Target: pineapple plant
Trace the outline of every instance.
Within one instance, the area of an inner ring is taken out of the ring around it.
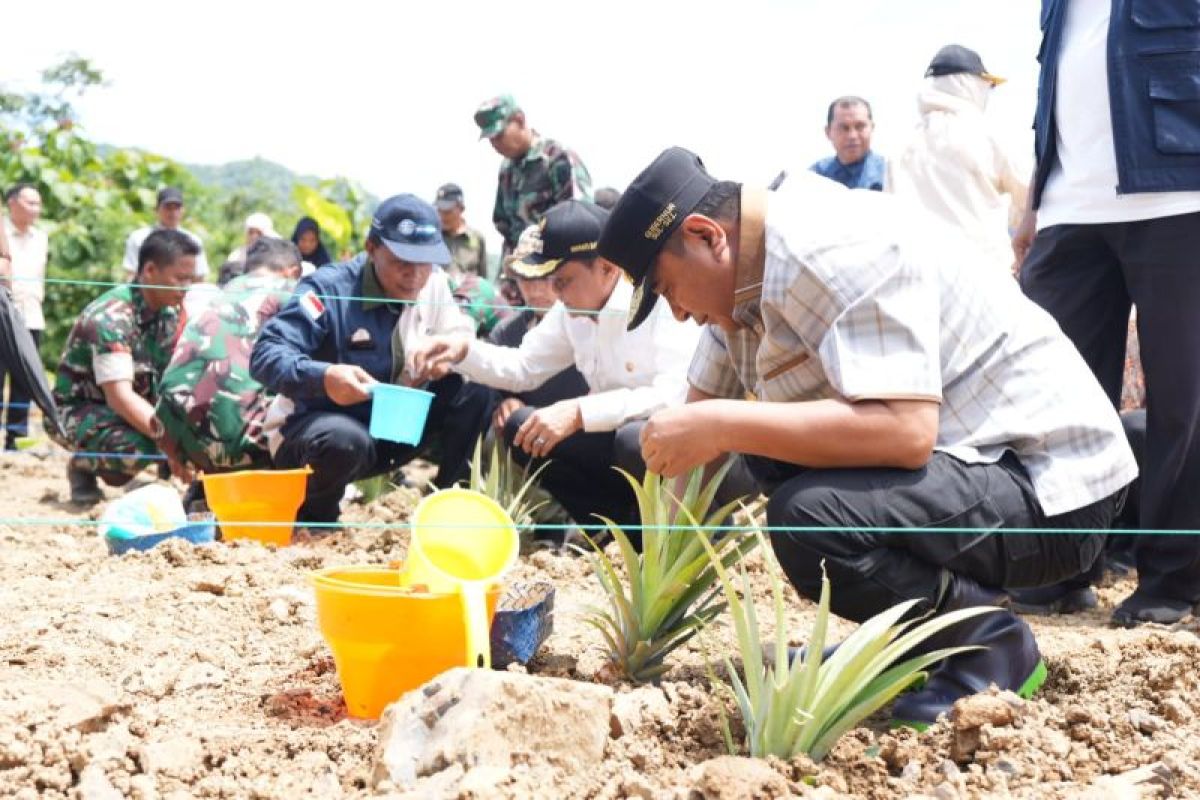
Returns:
[[[667,671],[666,656],[685,643],[724,609],[717,565],[726,568],[739,561],[758,541],[740,531],[722,529],[739,499],[710,512],[718,487],[730,467],[729,461],[705,484],[701,467],[690,473],[682,498],[676,498],[660,476],[648,472],[641,482],[623,471],[636,495],[642,523],[642,553],[637,552],[623,528],[610,520],[603,521],[615,541],[618,565],[592,537],[588,537],[594,551],[587,554],[608,601],[608,608],[588,607],[584,620],[599,631],[607,646],[609,660],[600,677],[604,680],[627,680],[637,683],[656,681]]]
[[[743,586],[739,594],[726,559],[716,548],[705,545],[731,611],[743,670],[740,677],[730,657],[723,658],[734,702],[745,729],[744,749],[753,757],[776,756],[786,760],[803,753],[818,761],[826,756],[840,737],[926,676],[926,669],[945,658],[977,647],[942,648],[897,663],[904,654],[938,632],[965,619],[998,610],[993,607],[966,608],[925,619],[902,621],[919,600],[900,603],[863,622],[826,660],[823,656],[830,616],[830,581],[823,575],[816,617],[804,655],[788,662],[783,582],[779,567],[767,558],[776,631],[773,659],[766,659],[748,577],[744,570],[737,570]],[[721,720],[726,746],[732,755],[738,752],[727,719]]]

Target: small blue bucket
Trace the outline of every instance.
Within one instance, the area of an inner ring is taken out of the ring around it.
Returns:
[[[379,383],[372,386],[372,408],[369,431],[373,438],[386,440],[416,446],[421,440],[434,394],[428,391],[398,385]]]

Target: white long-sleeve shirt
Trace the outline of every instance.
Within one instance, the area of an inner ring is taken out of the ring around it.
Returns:
[[[645,418],[665,407],[683,404],[687,391],[687,369],[701,332],[692,321],[681,323],[674,319],[666,302],[660,299],[648,319],[631,332],[626,329],[633,288],[626,280],[619,280],[600,314],[571,316],[561,301],[556,303],[516,349],[473,340],[464,359],[454,369],[474,381],[512,392],[529,391],[572,364],[581,372],[590,389],[589,394],[579,399],[584,432],[612,431],[627,421]]]

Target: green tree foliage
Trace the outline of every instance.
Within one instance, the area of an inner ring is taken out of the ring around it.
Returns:
[[[203,184],[186,165],[139,150],[97,146],[77,127],[74,103],[87,90],[104,85],[103,73],[86,59],[73,55],[42,73],[43,89],[19,94],[0,88],[0,188],[27,181],[39,189],[44,205],[42,224],[51,238],[48,278],[104,283],[126,279],[121,266],[127,235],[136,228],[153,222],[157,190],[168,185],[181,188],[188,202],[184,225],[202,238],[212,269],[211,278],[227,255],[244,241],[243,222],[250,212],[264,211],[272,217],[280,233],[286,236],[305,210],[289,189],[281,193],[278,182],[261,181],[252,177],[233,188]],[[47,327],[41,349],[43,360],[50,368],[59,360],[67,334],[83,307],[108,288],[103,285],[52,284],[47,286],[45,309]],[[342,240],[326,237],[334,253],[361,247],[373,199],[352,181],[318,181],[313,193],[324,202],[337,205],[353,229]]]

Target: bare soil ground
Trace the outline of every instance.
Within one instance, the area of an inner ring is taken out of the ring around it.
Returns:
[[[176,541],[121,558],[108,555],[93,523],[104,506],[82,513],[67,504],[64,459],[21,455],[0,462],[0,795],[20,797],[361,797],[382,793],[370,785],[376,725],[346,718],[331,657],[316,627],[307,571],[333,564],[387,562],[404,556],[406,533],[358,527],[279,550],[245,542],[198,547]],[[1114,629],[1106,625],[1112,606],[1132,588],[1128,581],[1101,589],[1101,607],[1095,614],[1033,622],[1050,669],[1048,685],[1033,702],[1019,705],[1013,724],[985,727],[968,735],[943,722],[924,733],[888,731],[882,719],[847,736],[823,764],[710,760],[724,753],[718,722],[722,695],[711,690],[704,667],[706,657],[732,649],[731,631],[722,621],[677,656],[662,686],[672,713],[665,721],[610,739],[605,761],[587,772],[530,774],[526,765],[497,781],[490,796],[727,798],[802,795],[834,797],[1055,797],[1200,796],[1199,638],[1192,620],[1171,628]],[[548,578],[557,586],[556,630],[529,672],[592,681],[604,662],[599,635],[580,622],[580,606],[603,601],[584,560],[542,552],[522,560],[515,579]],[[400,489],[369,506],[354,506],[345,517],[352,523],[404,521],[416,494]],[[787,636],[798,644],[811,618],[812,606],[792,595]],[[52,525],[20,524],[16,519],[64,520]],[[430,786],[409,796],[444,796]],[[448,796],[484,796],[449,788]]]

